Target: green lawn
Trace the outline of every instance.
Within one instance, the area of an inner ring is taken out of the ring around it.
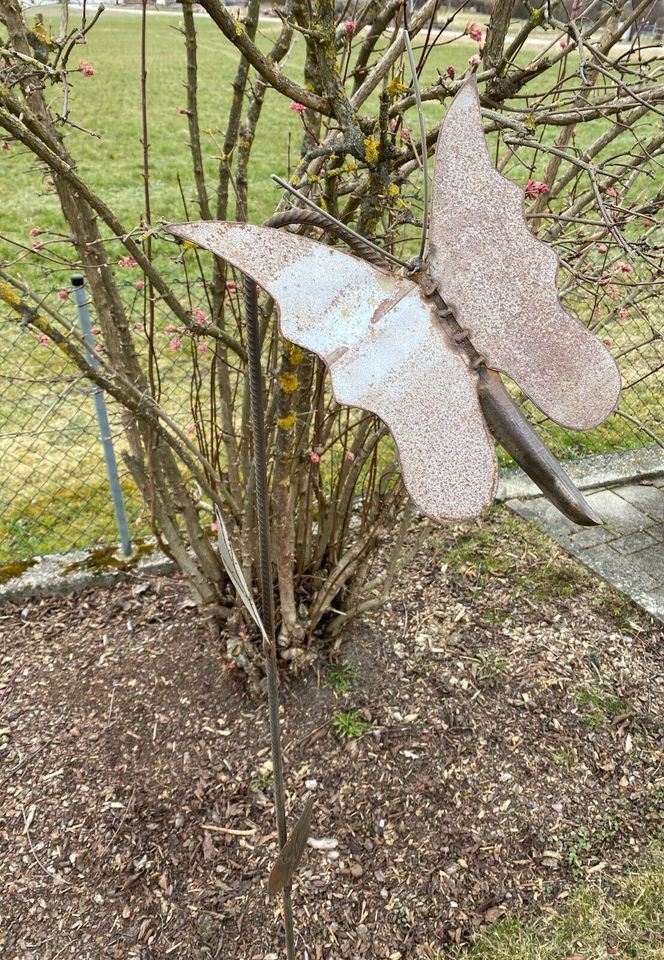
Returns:
[[[644,865],[630,874],[583,885],[568,899],[555,908],[549,907],[536,921],[511,918],[500,921],[479,937],[475,945],[468,950],[459,951],[458,957],[467,960],[664,960],[664,855],[660,847],[653,847]],[[446,952],[439,954],[438,960],[451,956]]]

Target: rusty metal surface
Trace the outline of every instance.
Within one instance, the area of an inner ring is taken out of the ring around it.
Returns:
[[[497,373],[483,366],[479,370],[479,397],[482,410],[491,431],[496,439],[538,486],[545,495],[567,518],[580,525],[591,526],[601,524],[602,520],[567,475],[518,408],[506,389]]]
[[[482,127],[476,83],[474,76],[460,89],[449,108],[439,136],[433,180],[429,270],[460,325],[468,330],[473,345],[491,366],[508,374],[549,417],[574,430],[595,427],[611,413],[617,402],[621,383],[616,364],[603,344],[562,308],[555,285],[559,261],[553,250],[530,233],[524,214],[522,190],[496,172],[490,159]]]
[[[443,329],[432,306],[415,282],[389,274],[355,257],[301,236],[245,224],[201,222],[169,226],[171,233],[205,247],[251,276],[277,302],[283,336],[320,356],[330,370],[333,391],[338,402],[373,412],[385,422],[397,445],[405,487],[420,511],[438,521],[465,519],[476,515],[493,500],[497,477],[495,453],[479,406],[476,375]]]

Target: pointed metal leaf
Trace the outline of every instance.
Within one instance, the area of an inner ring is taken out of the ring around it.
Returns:
[[[241,600],[264,637],[266,637],[266,632],[249,587],[244,576],[240,563],[232,546],[224,520],[218,508],[215,503],[215,511],[217,527],[217,542],[220,558]]]
[[[306,802],[304,809],[301,815],[271,870],[268,883],[268,892],[272,895],[276,894],[291,882],[304,851],[310,828],[314,803],[314,797],[310,796]]]

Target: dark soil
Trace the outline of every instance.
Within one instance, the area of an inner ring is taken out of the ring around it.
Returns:
[[[380,616],[350,628],[346,643],[332,658],[283,686],[284,735],[290,816],[298,816],[309,790],[317,795],[311,839],[328,843],[307,848],[293,892],[301,957],[432,958],[442,946],[462,943],[506,913],[538,909],[568,895],[579,880],[619,872],[662,826],[664,787],[664,646],[662,632],[522,522],[499,512],[481,524],[433,532]],[[134,580],[111,589],[38,599],[0,612],[0,956],[18,960],[69,958],[277,958],[283,955],[278,903],[266,895],[266,878],[276,850],[265,704],[247,698],[241,679],[224,666],[223,643],[212,642],[178,579]]]

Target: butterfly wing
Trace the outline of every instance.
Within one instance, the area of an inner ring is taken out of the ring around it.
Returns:
[[[353,256],[295,234],[246,224],[200,222],[171,225],[168,231],[212,251],[249,275],[274,298],[279,310],[281,334],[289,340],[317,354],[329,368],[336,401],[374,413],[384,421],[396,441],[406,490],[420,510],[437,521],[464,519],[476,515],[494,499],[497,472],[493,444],[487,432],[477,397],[477,376],[448,337],[416,283],[381,270]]]
[[[523,194],[520,188],[499,174],[491,163],[483,131],[476,82],[474,76],[460,89],[447,112],[437,144],[430,232],[430,272],[439,284],[441,294],[489,366],[507,373],[548,416],[565,426],[576,429],[589,429],[604,420],[617,405],[621,379],[614,361],[602,343],[562,308],[556,287],[559,260],[554,251],[530,232],[523,211]]]

